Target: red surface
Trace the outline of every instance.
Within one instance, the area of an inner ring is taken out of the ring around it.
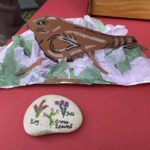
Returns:
[[[150,92],[150,84],[128,87],[101,85],[85,86],[81,85],[37,85],[17,88],[8,90],[4,89],[0,89],[0,131],[0,150],[28,150],[32,149],[39,150],[112,150],[150,150],[150,100],[149,96]],[[83,126],[77,131],[70,134],[50,135],[39,137],[31,137],[25,133],[22,125],[24,113],[28,106],[38,97],[47,94],[59,94],[67,97],[75,101],[79,106],[83,112],[84,120]],[[80,17],[86,14],[87,0],[48,0],[46,4],[35,14],[35,16],[46,15],[52,15],[60,17]],[[104,23],[119,24],[125,24],[129,30],[129,34],[133,35],[144,45],[149,49],[146,53],[150,58],[150,42],[148,42],[150,38],[150,29],[148,21],[140,21],[116,19],[102,18]]]

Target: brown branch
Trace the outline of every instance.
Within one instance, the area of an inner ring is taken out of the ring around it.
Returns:
[[[41,65],[42,63],[42,59],[41,58],[39,59],[34,63],[28,67],[26,68],[21,69],[17,72],[14,74],[17,76],[19,76],[31,70],[37,66]]]

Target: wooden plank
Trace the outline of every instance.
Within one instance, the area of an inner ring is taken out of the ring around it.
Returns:
[[[116,0],[89,0],[89,6],[88,10],[90,15],[106,16],[117,17],[132,18],[139,19],[143,19],[150,20],[150,0]]]

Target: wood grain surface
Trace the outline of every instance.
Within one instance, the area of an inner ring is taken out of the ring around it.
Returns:
[[[90,16],[91,15],[106,16],[117,17],[132,18],[139,19],[143,19],[150,20],[150,0],[89,0],[89,8],[88,8]]]

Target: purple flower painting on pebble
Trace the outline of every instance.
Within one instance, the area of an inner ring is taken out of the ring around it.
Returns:
[[[44,105],[45,101],[46,102],[45,98],[44,100],[42,100],[40,104],[39,103],[39,107],[36,103],[36,105],[34,105],[34,109],[36,114],[36,118],[38,118],[41,112],[48,107],[48,105]]]
[[[67,111],[68,106],[69,108],[69,103],[67,101],[61,100],[59,101],[55,101],[55,104],[58,105],[61,111],[61,113],[64,119],[64,117]]]

